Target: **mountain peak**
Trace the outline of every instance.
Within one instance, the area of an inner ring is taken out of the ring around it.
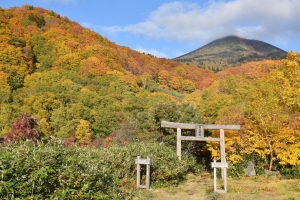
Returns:
[[[173,59],[187,64],[195,64],[199,67],[204,68],[209,68],[213,70],[219,70],[230,67],[239,65],[246,62],[253,61],[257,61],[267,59],[275,60],[284,58],[286,55],[288,53],[272,45],[265,42],[253,39],[248,39],[238,36],[234,35],[230,35],[225,37],[217,39],[193,51]]]

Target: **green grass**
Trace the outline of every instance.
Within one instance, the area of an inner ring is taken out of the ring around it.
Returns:
[[[170,187],[166,188],[154,189],[147,190],[139,189],[134,199],[137,200],[142,199],[165,200],[163,199],[172,200],[178,200],[176,199],[185,200],[242,200],[256,199],[287,200],[293,200],[300,199],[300,180],[296,179],[292,180],[281,179],[277,178],[267,178],[263,176],[253,177],[245,177],[238,180],[228,179],[228,193],[213,193],[213,180],[209,173],[204,173],[199,176],[189,175],[187,177],[187,181],[181,184],[177,187]]]

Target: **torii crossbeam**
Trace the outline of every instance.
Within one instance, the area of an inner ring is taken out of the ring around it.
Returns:
[[[177,123],[173,122],[161,121],[161,127],[164,128],[176,128],[177,130],[177,154],[179,158],[180,161],[181,159],[181,141],[183,140],[198,141],[211,141],[220,142],[220,151],[221,163],[219,164],[215,162],[211,164],[214,169],[218,167],[221,168],[222,176],[224,180],[224,190],[217,190],[216,188],[216,184],[214,184],[214,188],[215,192],[227,192],[227,169],[228,165],[226,161],[225,150],[225,141],[224,130],[240,130],[241,126],[239,125],[229,125],[207,124],[195,124]],[[204,135],[204,131],[205,129],[210,130],[215,130],[219,129],[220,131],[220,137],[218,138],[206,137]],[[182,136],[181,133],[181,129],[195,130],[195,136]]]

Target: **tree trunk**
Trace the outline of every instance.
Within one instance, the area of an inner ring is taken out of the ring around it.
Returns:
[[[273,161],[273,150],[272,146],[271,141],[268,137],[267,140],[270,152],[270,156],[269,167],[269,171],[273,170],[272,169]]]

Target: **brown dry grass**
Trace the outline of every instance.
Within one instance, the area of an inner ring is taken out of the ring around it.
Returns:
[[[173,187],[147,190],[143,189],[139,189],[136,195],[135,200],[146,200],[150,199],[155,200],[296,200],[300,199],[300,180],[290,180],[280,179],[276,177],[266,177],[262,176],[254,177],[245,177],[238,180],[228,178],[228,193],[213,193],[213,179],[207,172],[199,176],[189,175],[187,177],[187,181],[183,183],[177,187]],[[218,188],[222,182],[222,181],[218,184]]]

